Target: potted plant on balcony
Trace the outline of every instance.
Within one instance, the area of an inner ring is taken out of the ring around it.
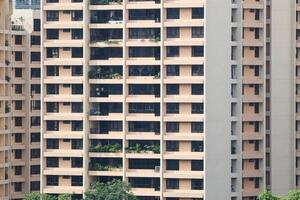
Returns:
[[[114,73],[113,75],[112,73],[112,79],[121,79],[122,77],[122,75],[118,73]]]
[[[158,74],[155,74],[153,78],[156,79],[160,79],[160,72],[156,73]]]

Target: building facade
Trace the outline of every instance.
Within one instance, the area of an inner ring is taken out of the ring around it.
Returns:
[[[106,182],[117,178],[129,182],[135,195],[144,200],[202,200],[233,199],[253,200],[261,192],[268,189],[279,195],[285,195],[288,190],[299,187],[299,127],[298,107],[299,89],[298,72],[299,2],[295,0],[233,0],[229,1],[211,0],[155,0],[151,1],[93,0],[89,1],[75,0],[42,0],[41,5],[41,60],[41,192],[51,194],[74,193],[74,199],[80,199],[92,181]]]
[[[39,40],[35,36],[39,37],[39,33],[29,31],[24,24],[23,20],[12,20],[13,8],[12,2],[7,0],[3,0],[0,7],[1,27],[1,34],[0,40],[1,44],[0,53],[1,57],[0,61],[1,79],[1,128],[0,141],[1,157],[0,162],[1,170],[0,199],[23,199],[25,192],[40,191],[40,164],[39,160],[40,156],[39,144],[40,128],[40,114],[39,109],[40,99],[39,95],[40,91],[40,64],[40,48]],[[40,27],[38,23],[37,27]]]

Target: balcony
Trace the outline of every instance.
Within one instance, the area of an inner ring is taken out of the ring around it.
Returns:
[[[90,132],[92,134],[110,134],[110,132],[121,132],[122,130],[122,121],[101,121],[99,122],[92,122]]]
[[[91,24],[121,24],[123,21],[123,17],[122,10],[104,10],[100,11],[91,11],[91,20],[90,18]]]
[[[90,96],[93,97],[103,97],[101,98],[109,97],[111,95],[122,95],[123,93],[123,88],[121,84],[94,84],[96,85],[91,85]]]
[[[92,67],[90,71],[89,70],[89,75],[90,83],[95,83],[99,82],[104,83],[102,82],[112,83],[116,83],[120,82],[122,78],[123,76],[123,70],[121,66],[102,66],[100,67]],[[94,80],[97,79],[101,79],[101,81],[99,80]],[[109,79],[107,80],[102,80],[104,79]],[[119,79],[120,81],[118,81]],[[113,79],[115,80],[112,80]]]

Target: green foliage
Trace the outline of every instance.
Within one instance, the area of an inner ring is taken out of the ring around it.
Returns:
[[[25,194],[24,200],[55,200],[57,199],[53,196],[46,194],[41,194],[37,192],[32,192],[34,193],[29,193]],[[59,199],[62,200],[69,200],[67,199]]]
[[[273,196],[271,192],[270,191],[266,191],[260,194],[258,198],[258,200],[300,200],[300,191],[298,190],[292,190],[290,191],[289,191],[288,195],[284,197],[279,197]]]
[[[105,145],[101,146],[103,145],[91,146],[90,148],[90,152],[110,152],[112,153],[121,152],[122,148],[120,144],[108,144],[110,145]]]
[[[72,199],[72,195],[70,194],[63,194],[58,196],[58,200],[71,200]]]
[[[89,189],[85,193],[85,200],[136,200],[136,197],[130,192],[130,188],[128,184],[123,182],[119,180],[113,180],[113,181],[106,183],[94,182]]]
[[[289,191],[289,192],[286,198],[281,200],[300,200],[300,191],[298,190],[293,190]]]
[[[95,163],[91,162],[90,165],[90,170],[95,171],[109,171],[121,169],[123,167],[120,165],[102,165],[99,163]]]
[[[155,154],[159,154],[160,152],[160,146],[159,144],[147,145],[142,145],[137,143],[133,146],[131,146],[125,149],[129,153],[135,152],[133,153],[139,153],[144,152],[142,153],[153,152]]]
[[[271,192],[270,191],[266,191],[266,192],[261,193],[258,198],[258,200],[281,200],[277,197],[273,196]]]

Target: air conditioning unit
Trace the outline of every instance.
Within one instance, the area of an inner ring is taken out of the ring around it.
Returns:
[[[155,166],[155,172],[160,172],[160,166]]]

